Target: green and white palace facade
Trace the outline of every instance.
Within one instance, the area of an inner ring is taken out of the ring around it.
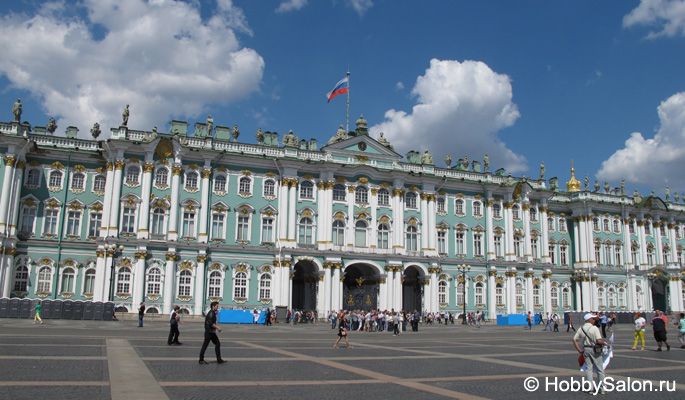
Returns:
[[[571,172],[570,182],[559,185],[556,179],[513,177],[500,169],[490,172],[487,163],[459,161],[456,166],[437,167],[429,154],[398,154],[384,137],[371,138],[361,117],[354,132],[339,131],[325,146],[293,136],[259,131],[251,144],[239,140],[237,129],[172,121],[168,133],[132,130],[125,126],[112,128],[107,140],[78,138],[76,127],[68,127],[65,134],[52,134],[48,128],[15,122],[0,123],[0,244],[2,297],[112,301],[119,310],[134,311],[144,301],[149,312],[168,313],[176,304],[191,314],[200,314],[215,300],[224,308],[284,307],[317,311],[320,317],[337,309],[401,309],[433,312],[484,311],[488,315],[595,310],[615,312],[658,309],[683,310],[685,204],[653,196],[626,195],[624,189],[582,188]]]

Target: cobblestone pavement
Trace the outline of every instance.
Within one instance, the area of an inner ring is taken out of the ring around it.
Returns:
[[[33,325],[31,320],[0,319],[0,399],[204,399],[385,399],[390,398],[531,399],[544,398],[567,399],[588,396],[570,390],[568,386],[580,382],[583,375],[577,368],[577,354],[571,342],[572,333],[542,331],[541,325],[529,331],[516,327],[486,325],[482,328],[458,325],[422,326],[418,332],[405,332],[398,337],[386,332],[350,332],[351,349],[346,349],[343,341],[338,349],[332,348],[338,333],[327,324],[257,326],[253,325],[226,325],[219,335],[226,364],[216,364],[211,343],[206,355],[209,365],[199,365],[197,361],[203,335],[203,323],[195,321],[180,325],[182,346],[167,346],[168,324],[160,321],[147,322],[144,328],[137,328],[137,321],[112,322],[48,320],[42,325]],[[615,390],[606,397],[646,399],[685,399],[685,350],[680,349],[676,332],[670,334],[671,351],[656,352],[655,341],[647,339],[648,351],[632,351],[632,325],[618,325],[616,329],[615,355],[606,375],[614,380]],[[524,382],[533,387],[536,379],[540,385],[531,393],[524,388]]]

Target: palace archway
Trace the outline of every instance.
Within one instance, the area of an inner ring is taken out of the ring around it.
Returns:
[[[654,278],[651,283],[651,290],[653,310],[657,309],[665,312],[670,311],[668,308],[668,293],[669,289],[668,280],[665,276],[661,275]]]
[[[424,288],[423,281],[425,278],[422,271],[418,268],[414,266],[407,267],[403,273],[402,292],[402,306],[406,313],[415,310],[422,312],[423,308],[423,292]]]
[[[294,267],[294,275],[292,281],[292,310],[315,311],[317,306],[317,295],[318,271],[316,266],[312,261],[297,261]]]
[[[345,310],[360,310],[369,311],[377,309],[378,304],[377,302],[379,290],[379,280],[374,268],[365,264],[358,263],[350,265],[345,269],[345,275],[343,281],[343,292],[342,305]]]

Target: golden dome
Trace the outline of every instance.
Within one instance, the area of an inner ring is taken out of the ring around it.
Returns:
[[[576,179],[574,174],[575,170],[572,166],[571,170],[571,174],[572,174],[571,180],[566,183],[566,187],[568,192],[579,192],[581,189],[581,182],[580,182]]]

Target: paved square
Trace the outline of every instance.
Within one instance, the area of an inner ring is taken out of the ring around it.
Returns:
[[[570,382],[580,382],[583,375],[577,368],[577,354],[571,342],[572,333],[543,331],[541,326],[529,331],[516,327],[486,325],[481,329],[459,325],[421,326],[419,332],[405,332],[398,337],[388,333],[350,332],[351,349],[333,347],[338,333],[327,324],[257,326],[253,325],[224,325],[221,333],[222,355],[228,364],[216,365],[212,345],[205,354],[210,365],[198,365],[197,360],[203,336],[203,323],[198,320],[181,325],[181,346],[167,346],[168,325],[164,322],[146,321],[145,328],[137,328],[137,321],[107,322],[48,320],[42,325],[32,325],[30,320],[2,319],[0,323],[0,398],[23,399],[51,398],[94,399],[226,399],[294,399],[387,398],[534,399],[541,398],[571,399],[588,395],[561,389]],[[655,342],[648,340],[648,351],[632,351],[632,325],[618,325],[615,330],[616,340],[613,360],[606,373],[617,385],[629,382],[632,393],[613,391],[608,397],[648,399],[685,399],[685,350],[679,349],[676,335],[670,335],[672,351],[655,352]],[[541,386],[531,393],[524,388],[524,379],[534,377]],[[646,385],[652,385],[654,391],[639,390]]]

